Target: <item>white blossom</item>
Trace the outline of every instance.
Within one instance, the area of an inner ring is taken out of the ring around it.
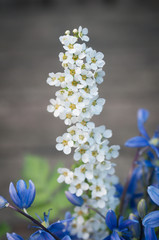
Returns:
[[[56,142],[57,140],[57,142],[56,146],[57,150],[62,151],[66,154],[70,154],[71,152],[71,147],[73,146],[73,142],[70,134],[68,133],[64,133],[63,136],[57,137]]]
[[[59,53],[59,59],[65,72],[50,73],[47,82],[50,86],[60,87],[56,93],[56,99],[51,99],[47,108],[48,112],[53,113],[55,117],[59,117],[65,124],[69,126],[66,133],[56,139],[57,143],[56,146],[57,150],[62,151],[66,154],[70,154],[73,147],[74,149],[73,159],[76,161],[72,171],[66,168],[58,168],[59,178],[56,180],[60,183],[65,182],[68,186],[68,191],[78,196],[82,196],[84,203],[81,207],[75,207],[73,217],[75,217],[70,226],[71,235],[76,235],[80,239],[88,239],[101,240],[106,238],[107,234],[107,228],[103,218],[96,213],[90,217],[90,212],[88,206],[96,208],[105,216],[108,209],[110,208],[114,210],[119,203],[119,199],[115,195],[116,190],[115,186],[118,182],[118,178],[115,174],[115,164],[110,161],[113,158],[118,158],[120,146],[116,145],[109,146],[109,140],[112,136],[112,130],[108,129],[103,125],[96,128],[94,122],[90,119],[95,115],[99,115],[102,111],[105,103],[105,99],[99,97],[98,88],[98,84],[102,84],[105,73],[103,67],[105,63],[103,53],[96,51],[86,45],[83,41],[89,41],[88,33],[88,29],[80,27],[73,30],[73,37],[68,29],[64,35],[59,38],[65,51]]]
[[[82,28],[81,25],[78,29],[78,35],[80,39],[81,37],[81,40],[88,42],[89,41],[89,37],[87,36],[88,32],[88,29],[86,28]]]
[[[66,168],[60,168],[59,167],[58,172],[60,175],[57,180],[59,183],[65,182],[66,184],[70,184],[72,182],[73,178],[73,172]]]

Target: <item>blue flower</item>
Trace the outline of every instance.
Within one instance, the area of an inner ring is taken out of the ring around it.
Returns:
[[[48,233],[42,230],[40,230],[36,232],[30,236],[29,240],[55,240],[55,238]],[[60,240],[71,240],[71,238],[67,235]]]
[[[30,236],[29,240],[55,240],[55,238],[48,233],[42,230],[39,230],[39,232],[37,232],[31,235],[31,238]],[[15,233],[10,233],[12,234],[7,233],[7,239],[10,240],[25,240],[22,237]],[[71,240],[71,238],[67,235],[63,238],[61,239],[63,240]]]
[[[81,197],[77,197],[76,194],[73,194],[68,191],[65,191],[65,194],[67,198],[73,205],[78,206],[82,206],[84,202],[83,198]]]
[[[7,207],[8,202],[4,197],[0,195],[0,209]]]
[[[43,222],[39,216],[38,217],[40,220],[42,225],[46,228],[52,233],[61,239],[65,238],[64,237],[69,235],[68,227],[68,223],[72,221],[73,218],[68,218],[64,220],[58,221],[50,225],[49,226],[49,221],[50,209],[48,213],[49,214],[44,213],[44,220]],[[33,239],[39,240],[43,239],[43,236],[46,236],[46,239],[50,240],[54,239],[50,234],[41,229],[37,231],[30,236],[30,240],[35,240]],[[67,214],[67,216],[71,216],[69,215]]]
[[[10,196],[15,205],[22,209],[26,209],[30,207],[34,200],[35,196],[35,186],[31,180],[29,180],[29,187],[27,190],[27,185],[25,181],[23,180],[19,180],[16,185],[16,189],[15,188],[12,182],[10,183],[9,190]],[[17,189],[17,192],[16,190]]]
[[[149,112],[145,109],[140,109],[138,110],[137,119],[138,127],[139,131],[141,134],[141,136],[137,136],[130,139],[125,143],[125,146],[134,148],[139,147],[151,147],[156,153],[157,157],[159,157],[159,129],[156,130],[152,138],[150,140],[150,138],[146,131],[144,127],[144,124],[147,120],[149,116]]]
[[[104,239],[105,240],[130,240],[132,236],[132,234],[129,230],[128,227],[134,223],[137,223],[137,221],[128,219],[129,220],[124,220],[122,215],[119,219],[119,221],[117,221],[117,218],[115,212],[112,210],[108,210],[105,221],[106,221],[106,224],[108,227],[112,232],[113,233]]]
[[[22,237],[15,233],[10,233],[12,234],[8,233],[6,235],[8,240],[24,240]]]
[[[143,222],[142,222],[145,227],[147,227],[154,228],[159,226],[159,210],[151,212],[144,217]],[[149,186],[148,189],[148,193],[153,202],[159,206],[159,189],[153,186]]]

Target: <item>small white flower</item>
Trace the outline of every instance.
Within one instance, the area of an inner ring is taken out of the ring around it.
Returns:
[[[95,99],[97,98],[93,99],[92,100],[90,108],[92,113],[93,114],[98,115],[102,112],[103,108],[103,106],[105,103],[105,99],[101,98]]]
[[[73,219],[73,221],[71,223],[71,228],[70,229],[71,235],[75,235],[79,232],[79,228],[80,228],[83,223],[84,225],[84,219],[82,218],[76,218],[78,219]]]
[[[85,163],[89,162],[89,155],[88,146],[87,145],[83,145],[81,146],[75,150],[74,156],[74,160],[77,161],[81,160]]]
[[[97,197],[101,197],[107,194],[107,191],[105,187],[100,180],[99,182],[90,186],[90,190],[92,190],[92,196],[93,198]]]
[[[68,128],[67,131],[72,137],[73,141],[76,141],[76,133],[78,130],[78,128],[76,126],[72,126]]]
[[[65,182],[66,184],[70,184],[72,182],[73,178],[73,172],[66,168],[59,168],[58,171],[59,174],[60,172],[60,175],[57,180],[59,183]]]
[[[105,64],[104,60],[101,60],[104,58],[104,54],[100,52],[97,52],[91,48],[88,48],[86,51],[86,59],[87,63],[89,63],[91,67],[91,69],[95,70],[96,72],[97,68],[102,68]]]
[[[89,37],[87,36],[88,32],[88,29],[86,28],[82,28],[81,25],[78,29],[78,35],[80,39],[81,37],[81,40],[88,42],[89,41]]]
[[[54,100],[56,99],[50,99],[50,101],[51,105],[48,105],[47,110],[49,112],[54,112],[54,116],[57,117],[63,112],[64,108],[62,105],[63,104],[61,100],[59,99]]]
[[[89,189],[89,185],[87,183],[83,182],[81,183],[80,181],[78,184],[77,182],[74,186],[74,182],[73,184],[72,182],[69,188],[69,191],[73,194],[77,194],[75,195],[80,196],[84,193],[83,192]]]
[[[84,205],[83,205],[80,207],[76,206],[74,209],[74,213],[75,212],[73,215],[74,217],[83,216],[87,214],[88,214],[89,210],[88,212],[88,207],[87,207]]]
[[[99,162],[96,166],[97,169],[103,172],[107,170],[110,170],[112,166],[112,163],[109,161],[101,161],[103,162]]]
[[[117,158],[119,156],[119,152],[120,146],[118,145],[112,145],[109,149],[106,155],[106,159],[109,160],[112,158]]]
[[[76,40],[77,42],[77,37],[72,36],[68,35],[63,35],[65,36],[60,36],[59,41],[60,39],[60,41],[63,45],[68,46],[68,49],[71,49],[73,47],[71,45],[75,44]],[[70,46],[68,45],[71,44]]]
[[[87,141],[89,136],[87,132],[79,130],[78,129],[76,136],[76,142],[77,140],[79,144],[83,144]]]
[[[92,122],[88,122],[83,120],[83,121],[76,124],[77,128],[78,128],[84,131],[88,131],[88,132],[92,130],[95,126],[96,125]]]
[[[94,77],[96,81],[97,84],[101,84],[103,81],[103,77],[105,76],[105,72],[103,71],[101,70],[103,69],[99,69],[95,71],[97,72],[94,73]]]
[[[59,87],[57,86],[66,87],[65,77],[65,73],[59,73],[53,74],[55,73],[49,73],[49,79],[48,77],[47,82],[50,86],[54,86],[52,85]]]
[[[68,52],[62,53],[64,52],[60,52],[59,57],[59,59],[66,67],[68,63],[73,64],[74,64],[74,60],[72,59],[72,55]]]
[[[75,174],[80,178],[78,179],[83,178],[92,179],[93,177],[93,165],[88,164],[90,165],[84,164],[79,167],[75,169]]]
[[[104,150],[99,149],[97,144],[94,144],[90,147],[89,152],[89,156],[91,160],[92,163],[95,163],[97,159],[98,162],[103,162],[105,158],[105,155]]]
[[[77,38],[73,36],[68,36],[68,38],[63,41],[64,45],[63,48],[70,53],[75,53],[77,48],[78,48],[76,44],[75,43],[77,40]]]
[[[106,146],[105,145],[108,145],[109,141],[106,139],[109,138],[112,136],[112,131],[108,129],[105,129],[107,128],[103,125],[99,127],[96,127],[93,131],[93,133],[91,133],[91,137],[92,135],[97,144],[100,144],[100,149],[102,149]],[[103,145],[104,144],[104,147]]]
[[[80,91],[81,95],[85,98],[90,98],[91,99],[96,96],[98,95],[98,89],[96,84],[92,85],[94,86],[88,86],[88,85],[82,89],[80,89]]]
[[[66,109],[64,109],[60,115],[59,114],[60,119],[64,120],[64,122],[66,125],[70,125],[75,123],[79,120],[81,119],[76,116],[73,116],[73,113],[71,109],[69,108]]]
[[[57,137],[56,140],[57,142],[56,147],[58,151],[62,151],[66,154],[70,154],[71,152],[71,147],[73,146],[73,142],[70,134],[68,133],[64,133],[63,136]]]
[[[89,86],[90,86],[90,87],[94,85],[95,83],[92,72],[84,69],[84,70],[81,71],[81,75],[80,79],[79,79],[81,83],[84,87]]]

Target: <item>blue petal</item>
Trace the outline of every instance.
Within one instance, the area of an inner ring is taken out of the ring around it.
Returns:
[[[116,231],[113,231],[113,234],[111,236],[111,240],[120,240],[120,238]]]
[[[159,138],[159,125],[155,131],[153,138]]]
[[[141,134],[147,138],[148,140],[149,138],[149,137],[144,127],[144,124],[147,120],[149,116],[149,112],[145,109],[139,109],[137,115],[137,120],[138,128]]]
[[[34,233],[30,236],[29,240],[55,240],[55,238],[48,233],[42,230],[40,230]]]
[[[150,168],[154,167],[154,166],[150,160],[143,160],[143,166]]]
[[[23,238],[22,237],[15,233],[9,234],[11,233],[7,233],[6,235],[8,240],[23,240]]]
[[[77,197],[76,194],[73,194],[68,191],[65,191],[65,194],[67,198],[73,205],[78,206],[82,206],[84,202],[83,198],[81,197]]]
[[[71,219],[72,217],[71,213],[67,211],[65,214],[65,219],[68,220],[66,219]]]
[[[72,218],[72,216],[70,212],[66,212],[65,215],[65,220],[73,219]],[[66,229],[67,231],[70,225],[70,221],[69,221],[67,222],[66,223]]]
[[[119,219],[119,229],[121,230],[126,228],[135,223],[138,223],[138,221],[129,219],[127,220],[123,220],[123,219],[122,215]]]
[[[111,240],[111,236],[109,236],[103,239],[104,240]]]
[[[107,237],[102,240],[111,240],[111,235]]]
[[[110,230],[112,230],[116,228],[117,228],[117,220],[115,212],[112,210],[108,210],[108,211],[106,215],[106,219],[105,220],[106,224]]]
[[[17,191],[17,193],[20,199],[22,204],[22,208],[27,208],[28,200],[28,196],[27,185],[25,181],[23,180],[19,180],[16,185]]]
[[[155,232],[153,228],[145,227],[145,232],[144,230],[145,234],[145,240],[157,240],[157,238]]]
[[[159,226],[159,209],[158,211],[154,211],[145,216],[142,223],[144,223],[142,224],[146,227],[154,228]]]
[[[155,145],[150,144],[151,148],[155,151],[158,158],[159,158],[159,147],[153,146]]]
[[[148,193],[153,202],[157,204],[158,206],[159,204],[159,189],[153,186],[149,186],[147,190]]]
[[[147,152],[148,157],[152,160],[156,159],[155,158],[154,154],[150,151]]]
[[[27,191],[27,196],[28,194],[27,199],[26,204],[27,202],[26,207],[27,208],[29,208],[33,202],[34,201],[36,192],[34,183],[30,180],[29,181],[29,187]]]
[[[134,137],[130,139],[127,141],[126,140],[125,146],[134,148],[137,147],[142,147],[149,146],[149,144],[147,140],[143,137],[139,136],[135,136],[137,137]]]
[[[116,192],[115,197],[116,197],[120,198],[123,192],[123,186],[119,183],[114,185],[116,189]]]
[[[49,226],[48,229],[51,233],[53,233],[60,238],[63,238],[66,234],[65,235],[66,228],[64,224],[60,221],[55,223],[54,223]]]
[[[5,208],[7,203],[9,202],[4,198],[4,197],[0,195],[0,209]]]
[[[15,205],[19,207],[20,208],[22,208],[21,200],[20,200],[19,196],[18,196],[15,188],[12,182],[11,181],[9,188],[9,193],[11,198]]]
[[[61,239],[63,240],[71,240],[71,238],[67,235],[63,238]]]

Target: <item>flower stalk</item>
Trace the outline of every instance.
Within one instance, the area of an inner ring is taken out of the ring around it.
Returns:
[[[20,209],[14,206],[13,206],[9,203],[7,207],[8,207],[24,216],[30,220],[46,232],[48,233],[57,240],[60,240],[60,238],[59,238],[54,234],[52,233],[46,228],[38,221],[28,214]]]

